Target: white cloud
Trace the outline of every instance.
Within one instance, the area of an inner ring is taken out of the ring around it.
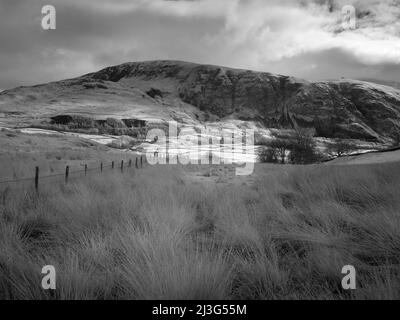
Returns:
[[[346,31],[341,30],[341,5],[344,1],[337,3],[334,10],[330,10],[328,5],[322,5],[311,1],[303,2],[307,5],[301,5],[292,1],[273,1],[253,0],[239,3],[226,12],[226,28],[208,40],[218,44],[221,40],[230,50],[234,50],[241,46],[248,47],[248,54],[253,61],[258,61],[261,66],[266,62],[276,61],[309,52],[314,52],[333,49],[341,49],[354,55],[361,62],[367,64],[392,63],[400,64],[400,6],[397,2],[389,1],[364,1],[360,6],[355,0],[354,4],[358,9],[358,29]],[[368,15],[362,17],[367,11]],[[368,7],[364,2],[369,2]]]
[[[215,55],[229,55],[228,52],[243,52],[247,61],[251,61],[254,68],[259,68],[268,63],[297,56],[308,52],[312,53],[325,50],[340,49],[352,54],[363,64],[400,63],[400,5],[398,0],[326,0],[268,0],[199,0],[195,1],[185,0],[178,1],[170,0],[140,0],[130,1],[124,0],[114,1],[102,0],[101,10],[107,10],[121,12],[141,10],[155,14],[179,18],[197,17],[218,18],[223,19],[225,26],[222,30],[214,30],[199,39],[206,46],[213,47],[219,51]],[[341,30],[341,7],[349,4],[354,5],[359,16],[356,30],[346,31]]]

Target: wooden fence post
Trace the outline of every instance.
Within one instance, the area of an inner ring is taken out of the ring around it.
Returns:
[[[87,174],[87,164],[85,164],[85,177]]]
[[[128,165],[128,167],[131,167],[132,165],[132,160],[130,158]]]
[[[143,168],[143,156],[141,156],[140,160],[141,168]]]
[[[112,169],[114,169],[114,161],[112,161]]]
[[[35,187],[36,191],[38,190],[39,180],[39,168],[40,167],[36,166],[35,171]]]
[[[65,177],[65,183],[68,183],[69,170],[69,166],[66,166]]]
[[[101,172],[103,172],[103,163],[101,161],[100,168]]]
[[[138,159],[136,156],[135,166],[138,170],[139,167],[138,166]]]
[[[121,171],[122,172],[123,172],[124,166],[124,162],[125,161],[121,160],[121,169],[120,167]]]

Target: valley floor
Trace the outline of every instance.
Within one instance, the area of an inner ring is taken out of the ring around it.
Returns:
[[[215,166],[145,165],[143,169],[107,170],[102,173],[75,177],[66,185],[62,177],[42,183],[37,193],[30,182],[19,185],[0,185],[0,299],[375,299],[400,299],[400,164],[395,162],[375,165],[337,166],[333,165],[293,166],[257,164],[253,176],[236,177],[232,166]],[[131,155],[77,139],[60,140],[50,136],[29,136],[1,131],[0,140],[3,151],[0,155],[1,179],[30,177],[35,165],[40,165],[44,172],[62,172],[68,162],[77,166],[90,161],[108,161]],[[43,291],[41,268],[46,265],[53,265],[57,273],[57,290]],[[342,267],[353,264],[357,272],[357,289],[348,291],[342,288]]]

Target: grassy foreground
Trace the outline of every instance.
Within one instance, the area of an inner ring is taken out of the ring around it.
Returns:
[[[72,180],[68,185],[55,181],[42,185],[38,196],[31,187],[19,189],[0,188],[0,299],[373,299],[400,299],[400,164],[387,164],[377,166],[318,166],[290,168],[278,166],[257,168],[260,176],[250,185],[220,183],[206,184],[189,180],[184,168],[176,166],[155,166],[120,174],[116,172]],[[57,290],[44,291],[41,287],[41,270],[44,265],[54,265],[57,273]],[[346,291],[341,288],[342,267],[349,264],[355,266],[357,271],[357,290]]]

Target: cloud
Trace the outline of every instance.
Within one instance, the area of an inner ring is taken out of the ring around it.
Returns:
[[[341,76],[347,69],[349,77],[380,77],[400,81],[400,76],[389,70],[399,70],[400,60],[400,0],[268,0],[83,0],[77,1],[53,0],[57,13],[57,30],[48,32],[40,30],[41,6],[49,3],[43,0],[0,0],[0,81],[0,87],[7,88],[22,84],[26,85],[77,76],[109,65],[138,60],[167,59],[185,60],[203,63],[220,64],[235,67],[275,72],[314,79]],[[342,19],[341,8],[349,3],[357,8],[357,30],[343,30],[341,26]]]
[[[357,29],[346,31],[341,29],[342,14],[339,0],[332,10],[332,2],[325,3],[308,1],[302,3],[291,1],[272,1],[265,5],[265,1],[259,0],[255,0],[248,2],[239,2],[236,7],[227,14],[225,28],[212,38],[215,44],[221,41],[232,50],[240,46],[248,47],[253,60],[262,65],[269,61],[277,61],[309,52],[310,53],[334,49],[341,49],[353,55],[360,61],[366,64],[395,63],[400,63],[400,4],[395,1],[365,1],[361,4],[354,1],[354,5],[358,10]],[[369,2],[368,7],[364,2]]]

